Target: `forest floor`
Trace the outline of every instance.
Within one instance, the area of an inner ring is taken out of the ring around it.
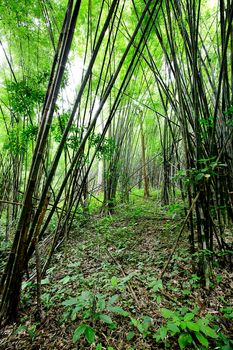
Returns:
[[[153,200],[136,199],[132,204],[119,207],[112,216],[93,215],[76,225],[66,244],[59,248],[55,255],[46,276],[42,281],[42,321],[36,320],[36,285],[34,281],[24,282],[19,322],[6,327],[0,331],[0,350],[55,349],[93,349],[122,350],[171,349],[221,349],[226,350],[233,349],[230,339],[233,332],[233,273],[226,267],[224,269],[216,264],[210,291],[206,291],[201,285],[199,277],[192,272],[193,257],[189,255],[187,233],[184,233],[162,280],[159,277],[175,241],[183,220],[180,210],[158,209]]]

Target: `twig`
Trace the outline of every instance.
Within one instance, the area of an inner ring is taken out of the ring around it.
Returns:
[[[107,253],[114,262],[118,267],[124,276],[125,277],[127,276],[122,266],[121,265],[114,256],[110,253],[108,249],[106,247],[106,251]],[[132,287],[129,282],[128,280],[127,285],[127,286],[135,301],[138,308],[140,309],[140,304],[138,299]]]
[[[158,293],[165,297],[166,298],[180,306],[182,306],[182,304],[183,303],[179,302],[179,300],[173,298],[171,295],[164,291],[159,290]]]
[[[22,206],[22,203],[18,202],[16,202],[5,200],[0,199],[0,203],[10,204],[14,205],[18,205]]]

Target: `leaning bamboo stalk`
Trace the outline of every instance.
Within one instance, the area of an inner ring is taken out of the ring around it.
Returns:
[[[171,252],[160,274],[160,278],[162,278],[163,277],[174,254],[180,239],[185,227],[191,213],[199,197],[200,193],[199,191],[198,193],[192,202],[190,209],[189,209],[187,214],[182,224],[182,226],[178,234],[175,242]]]
[[[49,202],[50,197],[51,193],[48,193],[47,198],[46,196],[45,202],[40,215],[34,236],[35,247],[36,267],[37,287],[37,310],[36,315],[39,321],[41,318],[42,309],[41,298],[41,275],[42,277],[41,270],[41,263],[39,247],[38,237],[40,229],[44,219]]]
[[[77,0],[71,18],[65,15],[65,19],[67,31],[63,42],[62,53],[57,72],[56,79],[53,86],[48,88],[49,90],[48,97],[46,101],[46,107],[44,110],[44,118],[42,118],[42,122],[39,133],[41,136],[37,140],[36,150],[34,154],[25,196],[23,206],[13,242],[12,249],[7,264],[1,280],[1,284],[0,323],[4,319],[13,320],[16,318],[20,297],[20,291],[26,255],[25,255],[27,248],[27,237],[31,219],[32,211],[32,198],[37,182],[38,171],[40,167],[52,118],[62,79],[70,49],[80,5],[80,1]],[[70,1],[68,4],[67,13],[71,14]]]

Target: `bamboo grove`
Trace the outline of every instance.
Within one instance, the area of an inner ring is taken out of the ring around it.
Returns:
[[[212,276],[212,264],[221,251],[222,264],[231,264],[231,248],[225,227],[233,218],[233,158],[233,4],[231,0],[208,1],[200,0],[114,0],[104,1],[86,0],[12,1],[2,0],[0,6],[1,59],[0,118],[1,139],[0,144],[0,207],[1,231],[9,248],[3,259],[0,295],[0,319],[2,323],[16,319],[19,306],[22,281],[36,274],[38,284],[49,266],[54,251],[67,239],[80,215],[88,215],[89,201],[103,192],[102,210],[105,214],[112,213],[119,202],[128,200],[133,187],[144,187],[145,198],[150,196],[150,188],[160,189],[161,205],[176,203],[178,192],[184,204],[184,214],[189,232],[190,254],[195,254],[193,268],[202,277],[203,285],[208,290]],[[40,258],[41,269],[35,268]]]

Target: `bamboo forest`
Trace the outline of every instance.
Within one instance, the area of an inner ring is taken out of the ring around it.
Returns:
[[[0,350],[76,350],[218,349],[233,350],[233,0],[0,0]]]

